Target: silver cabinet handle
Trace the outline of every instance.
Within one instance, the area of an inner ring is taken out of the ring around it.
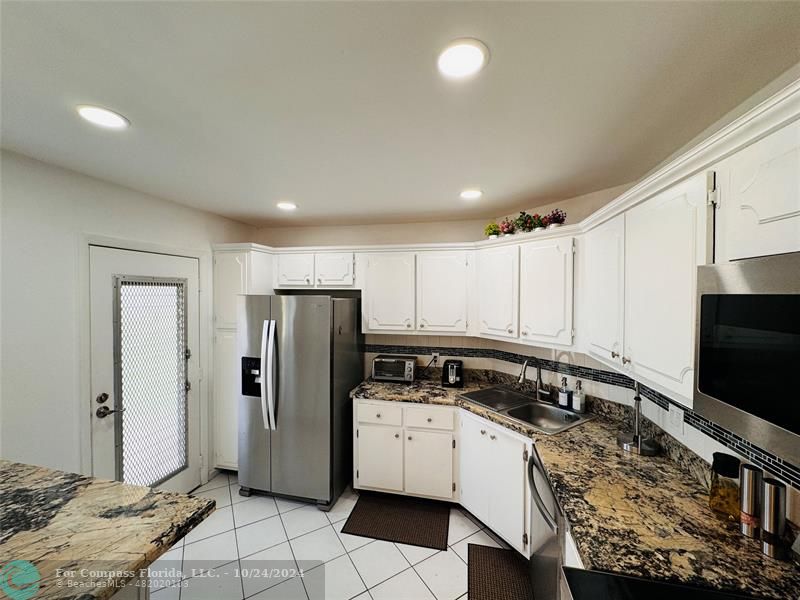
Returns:
[[[618,358],[620,356],[619,353],[616,352],[612,350],[611,353],[611,357],[614,358]]]
[[[397,432],[394,436],[395,438],[399,438],[399,434]]]
[[[493,440],[497,439],[496,438],[496,436],[494,435],[490,435],[490,439]]]
[[[486,434],[486,430],[480,430],[481,435],[485,435]]]
[[[410,436],[408,436],[408,440],[411,441],[412,439],[412,437]]]
[[[427,422],[430,423],[432,422],[432,418],[428,417],[430,418],[427,418]]]
[[[113,413],[120,413],[124,412],[125,408],[119,409],[109,409],[108,406],[101,406],[97,408],[95,415],[99,418],[104,418]]]

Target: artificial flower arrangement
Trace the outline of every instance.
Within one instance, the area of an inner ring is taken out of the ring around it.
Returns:
[[[510,235],[514,233],[516,228],[514,221],[509,218],[505,218],[499,225],[500,231],[505,235]]]
[[[524,211],[521,211],[519,215],[515,220],[515,225],[517,230],[523,232],[529,232],[533,230],[534,226],[533,221],[533,217]]]
[[[556,208],[545,218],[547,218],[548,226],[552,227],[556,227],[561,225],[565,223],[567,217],[566,212],[560,209]]]
[[[484,232],[485,235],[490,238],[496,238],[501,234],[500,226],[495,222],[493,221],[486,225]]]
[[[540,230],[545,228],[546,226],[543,220],[542,216],[536,213],[532,217],[532,222],[533,230]]]

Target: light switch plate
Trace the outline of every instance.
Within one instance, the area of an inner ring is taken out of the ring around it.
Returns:
[[[684,410],[678,407],[673,404],[669,404],[667,424],[668,422],[668,432],[674,435],[682,436],[684,433]]]

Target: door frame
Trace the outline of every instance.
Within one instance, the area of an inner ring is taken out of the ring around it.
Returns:
[[[210,391],[213,387],[211,363],[213,327],[211,316],[211,299],[210,295],[213,263],[211,250],[174,247],[159,244],[92,234],[82,234],[78,241],[78,290],[79,294],[75,317],[78,328],[78,366],[79,370],[76,413],[77,427],[80,438],[79,442],[81,471],[85,474],[92,475],[91,404],[91,338],[90,334],[91,314],[90,291],[90,246],[100,246],[116,249],[198,259],[198,313],[199,336],[197,348],[199,369],[198,378],[198,389],[200,417],[200,474],[201,484],[207,483],[209,475],[209,459],[211,447],[209,432]]]

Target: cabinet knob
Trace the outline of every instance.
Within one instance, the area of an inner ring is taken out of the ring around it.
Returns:
[[[311,281],[309,277],[306,277],[305,280],[306,283],[310,283]]]
[[[523,335],[521,336],[527,336],[528,334],[528,332],[527,331],[523,331],[521,334]]]
[[[622,358],[622,362],[623,364],[627,364],[631,362],[631,359],[623,356]]]
[[[399,433],[397,433],[393,436],[396,438],[399,438]]]
[[[424,328],[425,324],[424,326],[424,323],[420,323],[419,326],[420,328]]]
[[[411,328],[411,324],[409,323],[406,324],[407,328]]]
[[[320,277],[318,277],[317,281],[321,284],[322,282],[322,278]]]
[[[511,334],[513,331],[510,327],[507,331],[507,333]]]
[[[612,350],[611,353],[611,357],[614,358],[618,358],[620,356],[619,353],[616,352]]]
[[[380,413],[376,413],[376,418],[381,418],[381,414]]]
[[[481,435],[485,435],[486,434],[486,430],[480,430]]]
[[[432,418],[428,417],[430,418],[427,418],[427,422],[430,423],[432,422]]]
[[[410,436],[409,435],[407,439],[410,441],[412,440],[412,437]]]
[[[490,435],[490,439],[493,440],[497,439],[496,438],[496,436],[494,435]]]

